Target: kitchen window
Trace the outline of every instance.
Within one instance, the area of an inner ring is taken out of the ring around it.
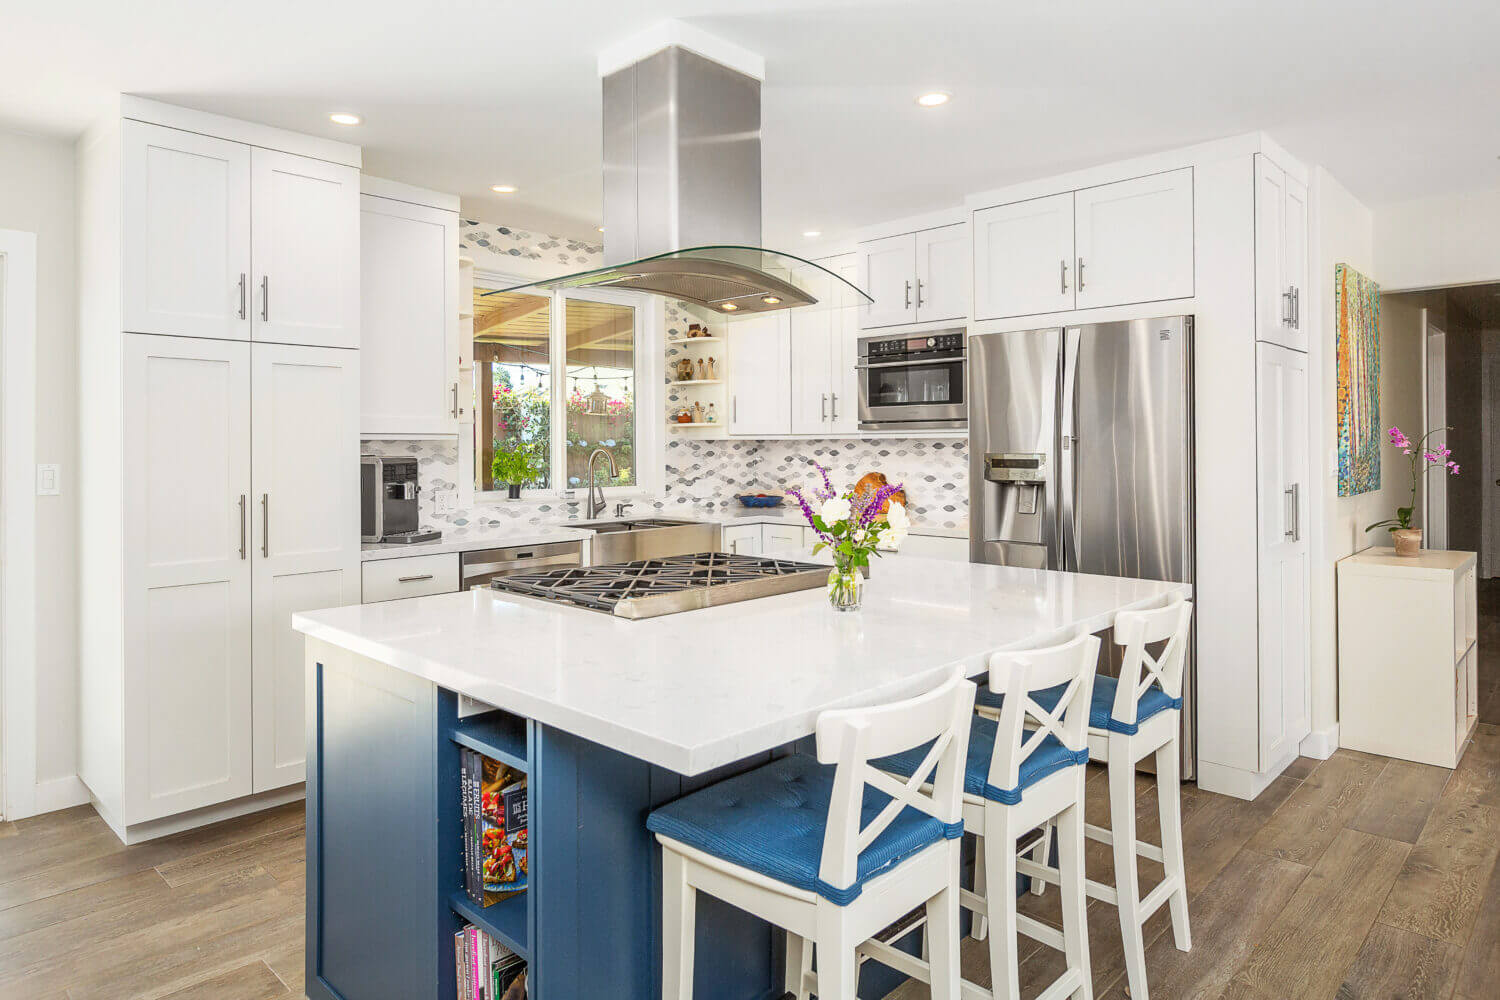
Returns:
[[[657,395],[647,373],[648,346],[656,340],[646,335],[646,326],[660,315],[652,299],[594,291],[485,293],[515,282],[476,280],[473,355],[474,416],[473,459],[475,493],[503,496],[520,468],[528,470],[521,484],[526,492],[567,495],[587,490],[587,457],[600,447],[614,456],[618,475],[610,478],[606,462],[598,462],[599,484],[610,492],[639,492],[655,484],[660,475],[660,430],[640,418]]]

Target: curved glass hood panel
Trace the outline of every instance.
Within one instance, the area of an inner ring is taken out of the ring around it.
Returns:
[[[871,297],[850,282],[817,264],[794,255],[756,247],[727,245],[693,247],[485,293],[491,295],[520,291],[595,288],[649,293],[691,302],[730,316],[817,305],[822,308],[839,308],[872,302]]]

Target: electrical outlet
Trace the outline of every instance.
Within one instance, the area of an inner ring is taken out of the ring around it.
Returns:
[[[450,513],[454,508],[456,504],[456,491],[449,490],[434,491],[434,498],[436,513],[443,514]]]

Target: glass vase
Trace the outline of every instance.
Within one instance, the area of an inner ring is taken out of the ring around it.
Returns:
[[[863,578],[857,567],[836,565],[830,572],[827,583],[827,589],[829,601],[834,610],[840,612],[851,612],[860,610],[863,585]]]

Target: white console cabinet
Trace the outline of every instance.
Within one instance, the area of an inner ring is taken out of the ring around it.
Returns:
[[[1460,761],[1477,722],[1478,703],[1477,666],[1476,553],[1426,550],[1414,558],[1397,557],[1391,548],[1371,548],[1339,561],[1337,573],[1338,601],[1340,744],[1345,748],[1451,768]]]

